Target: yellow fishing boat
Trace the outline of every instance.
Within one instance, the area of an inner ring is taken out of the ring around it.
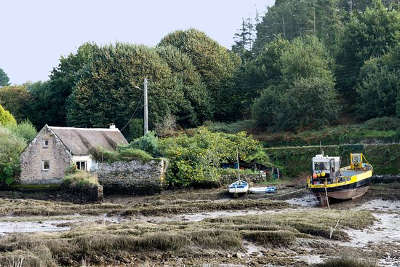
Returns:
[[[323,154],[317,155],[312,159],[312,168],[313,172],[312,176],[307,178],[307,186],[317,197],[321,202],[322,205],[327,205],[329,198],[344,200],[358,198],[365,194],[368,190],[373,172],[373,168],[371,164],[369,164],[362,153],[354,153],[350,155],[350,166],[340,168],[341,157],[334,157],[324,156]]]

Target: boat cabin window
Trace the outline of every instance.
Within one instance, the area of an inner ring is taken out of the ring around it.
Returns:
[[[326,162],[315,162],[314,165],[314,170],[317,171],[329,170],[329,164]]]

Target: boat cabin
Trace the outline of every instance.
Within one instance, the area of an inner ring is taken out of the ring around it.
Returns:
[[[324,156],[323,154],[319,154],[312,158],[312,162],[313,178],[318,178],[331,180],[339,176],[340,172],[340,157],[334,157]]]

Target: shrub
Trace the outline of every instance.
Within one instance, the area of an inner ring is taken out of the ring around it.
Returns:
[[[204,124],[210,131],[215,132],[221,132],[234,134],[243,131],[247,131],[253,129],[255,126],[255,122],[252,120],[242,120],[244,121],[239,121],[231,123],[219,122],[214,122],[208,121]]]
[[[16,125],[16,121],[15,119],[10,112],[6,110],[0,105],[0,125],[1,125],[5,126]]]
[[[19,175],[20,167],[19,157],[21,152],[25,149],[26,145],[25,140],[17,136],[13,135],[10,130],[2,127],[0,127],[0,181],[1,183],[9,185],[13,183],[15,178]]]
[[[259,156],[252,156],[258,154],[262,147],[258,142],[244,132],[236,134],[213,133],[203,126],[193,131],[191,135],[184,134],[176,137],[172,137],[160,140],[160,149],[164,155],[171,161],[167,173],[167,181],[170,186],[209,186],[218,185],[220,181],[222,171],[221,166],[222,163],[229,163],[236,162],[236,155],[238,150],[240,160],[247,161],[259,160],[266,164],[270,163],[265,161],[268,157],[259,158]]]
[[[77,188],[90,187],[99,185],[97,176],[96,176],[91,173],[84,171],[77,171],[75,172],[70,174],[66,176],[63,180],[62,185],[68,187],[73,188]]]
[[[15,135],[22,138],[28,143],[29,143],[36,137],[37,133],[36,129],[30,121],[27,120],[23,122],[18,124],[19,125],[11,125],[8,127],[14,135]]]
[[[382,118],[377,118],[371,119],[365,122],[363,125],[364,128],[371,130],[385,131],[392,130],[400,129],[400,118],[388,117],[380,117]]]
[[[168,136],[173,134],[176,129],[176,119],[173,115],[169,114],[168,115],[164,117],[162,121],[155,124],[155,130],[159,136]]]
[[[145,135],[141,137],[136,139],[132,142],[131,141],[130,147],[140,149],[154,156],[159,156],[160,154],[158,146],[158,138],[156,137],[154,132],[150,132]]]

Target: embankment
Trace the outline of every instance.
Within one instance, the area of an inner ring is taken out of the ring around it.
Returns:
[[[342,159],[342,166],[349,164],[349,153],[355,153],[362,152],[373,166],[375,175],[396,175],[400,173],[400,144],[356,144],[354,145],[342,145],[314,146],[281,147],[270,148],[266,148],[266,152],[274,163],[282,167],[283,174],[290,177],[295,177],[303,173],[309,173],[311,169],[311,158],[317,154],[320,154],[322,149],[326,155],[333,156],[340,156]]]

